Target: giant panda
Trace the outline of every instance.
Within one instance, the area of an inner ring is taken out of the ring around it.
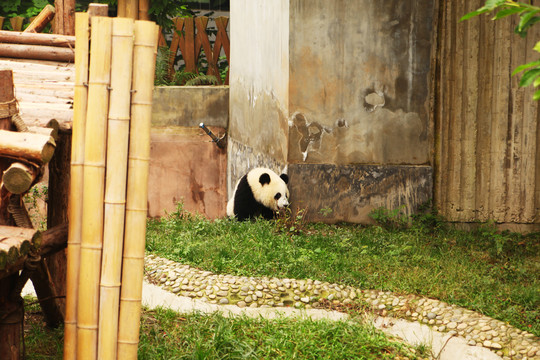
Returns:
[[[238,181],[232,196],[227,205],[227,215],[241,221],[261,216],[266,219],[273,219],[276,212],[281,209],[289,205],[289,192],[287,187],[288,177],[285,173],[278,176],[272,169],[264,168],[256,168],[251,170]]]

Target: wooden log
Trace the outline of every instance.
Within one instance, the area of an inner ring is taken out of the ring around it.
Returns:
[[[134,71],[132,88],[134,92],[131,100],[131,114],[126,209],[121,296],[118,341],[118,359],[137,359],[142,292],[146,226],[148,182],[148,171],[150,159],[150,132],[154,70],[159,27],[152,22],[144,21],[135,21],[135,39],[133,69],[146,69],[146,71]]]
[[[46,128],[38,126],[29,126],[27,131],[33,133],[49,136],[52,137],[56,143],[59,137],[58,129],[50,128]]]
[[[33,229],[16,227],[12,226],[0,226],[0,238],[4,239],[5,238],[23,238],[29,240],[34,249],[40,248],[42,244],[42,235],[40,231]]]
[[[112,29],[112,19],[104,17],[91,17],[91,41],[88,89],[87,120],[85,135],[84,163],[83,168],[84,178],[82,232],[77,320],[77,359],[97,359],[98,320],[99,306],[99,281],[101,265],[103,230],[103,207],[105,174],[108,101],[110,78],[110,72]]]
[[[70,179],[68,204],[69,232],[69,241],[67,249],[66,292],[64,346],[64,360],[75,360],[77,356],[77,313],[81,239],[82,233],[82,211],[83,171],[87,101],[88,64],[89,52],[89,13],[76,13],[75,78],[72,134]]]
[[[50,21],[54,18],[55,14],[55,9],[53,5],[47,4],[42,10],[24,31],[30,33],[37,33],[41,32]]]
[[[28,165],[17,162],[15,162],[10,165],[10,167],[3,172],[2,180],[3,184],[10,193],[15,194],[22,194],[28,191],[37,177],[39,173],[39,169],[37,169]]]
[[[0,43],[26,44],[27,45],[40,45],[60,47],[64,47],[75,48],[75,37],[55,34],[35,33],[8,31],[0,30]]]
[[[47,60],[69,62],[73,62],[74,58],[74,50],[69,48],[65,48],[53,46],[30,45],[8,44],[0,44],[0,57],[17,58],[41,60]]]
[[[36,162],[40,165],[48,163],[54,154],[54,150],[56,145],[54,139],[49,136],[25,132],[22,133],[0,130],[0,156],[4,156],[19,159],[25,159],[29,161]]]
[[[103,250],[100,289],[99,324],[98,359],[109,360],[117,360],[118,312],[119,308],[122,260],[126,190],[127,166],[128,153],[131,88],[133,57],[133,20],[126,18],[115,18],[113,23],[110,104],[109,110],[107,144],[107,160],[106,164],[107,172],[105,188]]]

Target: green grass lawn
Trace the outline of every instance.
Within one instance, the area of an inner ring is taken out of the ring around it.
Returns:
[[[226,318],[218,314],[205,315],[196,313],[190,314],[179,314],[167,309],[144,310],[141,319],[141,328],[138,358],[142,360],[197,359],[340,359],[418,359],[427,358],[429,349],[422,346],[412,348],[390,339],[372,327],[355,321],[347,322],[317,321],[288,319],[268,320],[243,317]],[[26,309],[25,333],[26,345],[26,360],[62,360],[62,345],[63,329],[47,329],[43,323],[43,318],[37,304]]]
[[[180,209],[161,220],[149,220],[147,234],[147,252],[217,273],[252,276],[266,276],[301,279],[306,278],[353,286],[362,289],[376,289],[404,294],[410,293],[435,298],[483,313],[494,318],[506,321],[519,328],[540,336],[540,234],[522,235],[496,232],[492,226],[484,225],[472,233],[450,229],[434,216],[426,215],[418,217],[405,227],[406,221],[386,212],[375,213],[382,226],[303,224],[301,217],[285,217],[275,221],[239,222],[227,219],[211,221],[185,213]],[[143,311],[138,359],[374,359],[423,359],[429,351],[422,346],[412,349],[391,340],[360,321],[346,323],[238,318],[228,319],[218,315],[182,314],[160,309]],[[62,329],[47,330],[37,304],[26,310],[26,354],[28,359],[62,359]]]
[[[211,221],[185,213],[181,209],[160,220],[149,220],[147,235],[147,252],[217,273],[250,276],[270,276],[301,279],[308,278],[353,286],[362,289],[376,289],[431,297],[477,311],[494,318],[506,321],[518,328],[540,336],[540,234],[523,235],[496,232],[493,226],[485,225],[472,232],[459,231],[449,228],[432,215],[420,216],[405,228],[402,220],[394,218],[391,214],[379,213],[376,217],[384,226],[304,224],[298,219],[282,219],[276,222],[266,221],[242,222],[226,219]]]

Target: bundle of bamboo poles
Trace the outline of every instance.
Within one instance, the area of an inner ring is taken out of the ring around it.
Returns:
[[[158,26],[148,21],[135,21],[125,18],[90,17],[84,13],[76,13],[75,86],[69,212],[69,226],[67,285],[64,350],[64,359],[137,359],[142,289],[150,143],[150,125],[155,57],[157,46]]]

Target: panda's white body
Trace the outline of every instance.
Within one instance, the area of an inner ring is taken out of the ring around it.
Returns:
[[[288,199],[290,194],[287,187],[288,177],[286,174],[278,175],[270,169],[266,168],[256,168],[251,170],[238,181],[232,196],[227,205],[227,215],[230,217],[235,217],[239,220],[244,220],[261,216],[267,219],[272,219],[276,211],[289,205]]]

